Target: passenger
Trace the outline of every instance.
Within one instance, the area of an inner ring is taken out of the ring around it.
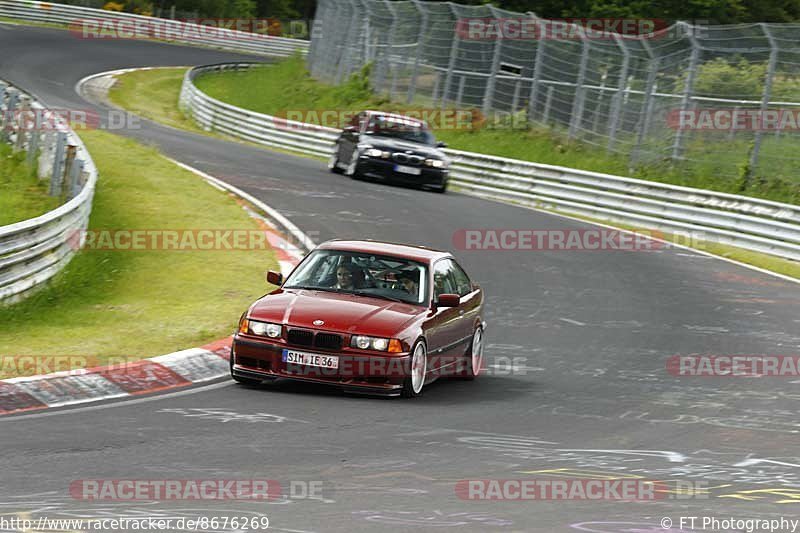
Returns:
[[[402,285],[402,289],[412,295],[416,298],[418,296],[419,288],[419,273],[416,269],[412,271],[403,271],[398,274],[398,278]]]

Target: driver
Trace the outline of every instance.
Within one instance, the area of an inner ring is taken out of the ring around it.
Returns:
[[[350,264],[342,264],[337,269],[336,274],[337,282],[335,285],[335,289],[353,290],[356,288],[354,282],[354,276],[355,268]]]

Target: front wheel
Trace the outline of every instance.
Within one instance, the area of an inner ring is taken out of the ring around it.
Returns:
[[[330,172],[337,174],[342,174],[343,170],[340,168],[339,163],[338,153],[339,149],[338,145],[337,145],[329,161],[328,166]]]
[[[358,157],[356,153],[353,153],[351,161],[344,172],[345,175],[357,180],[360,178],[360,174],[358,166]]]
[[[421,396],[424,385],[427,372],[427,352],[424,342],[418,341],[415,345],[412,353],[410,369],[410,375],[404,380],[401,395],[406,398]]]

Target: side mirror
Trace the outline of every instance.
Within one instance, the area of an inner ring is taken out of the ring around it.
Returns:
[[[441,307],[445,308],[452,307],[456,307],[460,305],[460,296],[456,294],[443,294],[439,295],[436,303],[437,307]]]
[[[447,145],[444,141],[438,141],[436,144],[436,146],[440,148],[444,148],[448,146]]]
[[[266,279],[268,283],[280,286],[283,281],[283,277],[281,273],[269,270],[266,275]]]

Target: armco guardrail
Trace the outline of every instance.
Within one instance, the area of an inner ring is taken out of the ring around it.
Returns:
[[[735,195],[492,156],[449,149],[446,154],[452,158],[451,182],[468,193],[499,200],[546,208],[678,234],[686,234],[687,239],[721,243],[762,252],[794,260],[800,260],[800,206]],[[193,84],[197,76],[232,69],[248,69],[252,64],[230,63],[193,68],[187,72],[183,84],[180,102],[181,108],[207,130],[225,133],[248,141],[317,156],[330,157],[338,130],[289,121],[226,104],[205,94]]]
[[[67,264],[81,243],[82,232],[88,224],[98,172],[90,155],[82,142],[57,113],[48,113],[42,105],[24,92],[4,82],[0,83],[0,140],[10,143],[15,149],[27,152],[28,163],[36,169],[40,178],[49,180],[51,196],[64,196],[67,200],[63,205],[39,217],[0,227],[0,303],[8,303],[21,299],[32,289],[47,281]]]
[[[307,54],[309,46],[309,41],[246,32],[179,21],[63,4],[21,0],[0,0],[0,17],[40,23],[46,23],[70,26],[78,38],[91,38],[96,34],[103,36],[97,38],[127,38],[156,39],[182,44],[212,47],[267,56],[288,56],[298,53]]]

